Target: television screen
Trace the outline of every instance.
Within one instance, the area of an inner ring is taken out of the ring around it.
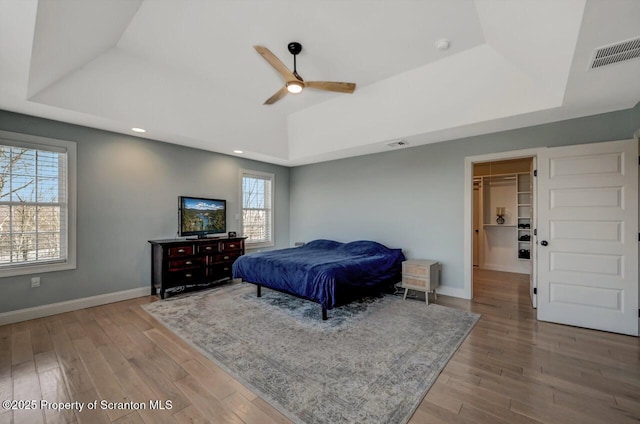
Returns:
[[[226,233],[226,200],[212,199],[179,196],[180,236],[186,236],[195,235],[202,237],[208,234]]]

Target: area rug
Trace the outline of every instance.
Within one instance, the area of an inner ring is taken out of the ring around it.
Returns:
[[[256,298],[254,285],[240,283],[157,302],[143,306],[149,313],[224,369],[296,423],[318,424],[323,423],[406,423],[409,419],[441,371],[475,324],[480,315],[441,306],[389,295],[364,299],[329,311],[329,320],[321,321],[320,305],[263,288],[262,298]]]

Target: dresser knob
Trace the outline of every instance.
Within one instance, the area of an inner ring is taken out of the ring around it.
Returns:
[[[230,248],[234,248],[235,246],[235,244],[233,244],[229,245]]]
[[[185,263],[186,265],[190,265],[193,263],[190,261],[186,261]]]
[[[208,246],[207,245],[206,250],[212,250],[212,247]]]
[[[229,269],[230,268],[226,267],[225,266],[224,271],[228,271]]]
[[[178,253],[183,253],[186,251],[183,249],[178,249]]]
[[[192,276],[192,274],[190,273],[188,273],[186,274],[185,275],[186,278],[191,278]]]
[[[229,256],[224,256],[224,259],[227,260],[229,259]]]

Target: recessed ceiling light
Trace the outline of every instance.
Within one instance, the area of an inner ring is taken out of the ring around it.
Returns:
[[[140,133],[145,133],[146,131],[145,129],[136,127],[131,128],[132,131]]]
[[[238,154],[242,154],[244,152],[241,150],[234,150],[234,153]]]

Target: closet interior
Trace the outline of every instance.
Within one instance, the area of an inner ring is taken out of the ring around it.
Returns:
[[[474,164],[474,193],[473,197],[474,209],[474,223],[473,264],[476,268],[524,274],[531,274],[532,266],[531,262],[534,201],[533,194],[533,158],[524,158]]]

